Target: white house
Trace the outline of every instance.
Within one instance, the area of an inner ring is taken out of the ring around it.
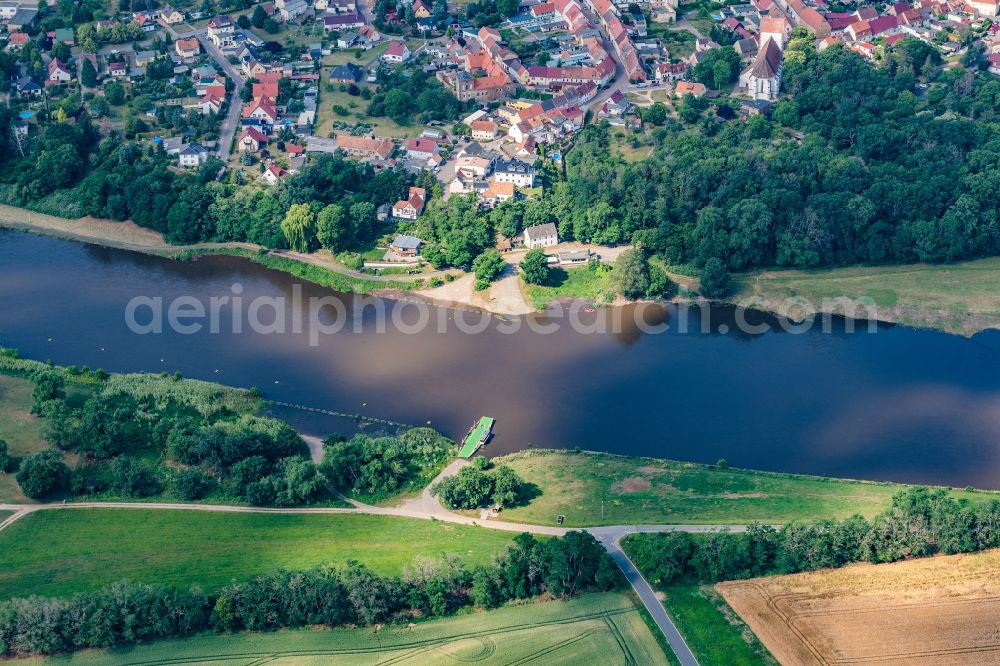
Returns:
[[[531,226],[524,230],[524,242],[526,247],[530,249],[549,247],[558,244],[558,236],[556,228],[553,223]]]
[[[196,167],[207,162],[210,155],[210,151],[199,143],[192,142],[181,148],[181,150],[177,153],[180,166],[185,167]]]
[[[428,160],[439,152],[439,147],[433,140],[422,138],[410,138],[407,142],[406,146],[407,156],[409,159],[425,161]]]
[[[400,219],[415,220],[423,210],[426,200],[426,189],[415,187],[410,187],[407,199],[396,202],[392,208],[392,216]]]
[[[389,63],[401,63],[407,61],[410,57],[410,51],[404,42],[395,40],[389,42],[387,50],[381,56],[382,60]]]
[[[532,166],[518,160],[517,159],[498,161],[494,169],[494,178],[497,182],[504,183],[512,183],[516,187],[524,187],[528,188],[533,187],[535,174],[535,170]]]
[[[72,79],[72,75],[69,69],[57,58],[53,58],[49,63],[48,68],[48,80],[55,82],[68,82]]]

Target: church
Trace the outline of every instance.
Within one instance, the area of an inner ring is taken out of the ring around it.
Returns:
[[[782,68],[782,50],[772,38],[768,37],[765,42],[764,46],[760,48],[754,60],[741,74],[739,80],[739,85],[751,99],[772,101],[777,98],[780,87]]]

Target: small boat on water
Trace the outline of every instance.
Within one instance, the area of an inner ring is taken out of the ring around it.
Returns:
[[[470,457],[476,453],[480,447],[488,442],[492,435],[492,431],[495,421],[492,417],[482,416],[470,429],[466,436],[462,447],[459,453],[460,457],[466,458]]]

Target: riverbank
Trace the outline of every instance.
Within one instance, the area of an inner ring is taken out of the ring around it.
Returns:
[[[370,275],[349,269],[335,262],[328,252],[308,254],[289,251],[271,251],[253,243],[203,243],[187,245],[172,245],[166,242],[160,233],[140,227],[129,221],[122,222],[89,217],[67,219],[0,204],[0,227],[32,232],[67,240],[182,260],[192,260],[200,256],[216,254],[241,257],[273,269],[282,271],[320,285],[344,292],[381,294],[391,292],[400,292],[421,288],[426,277],[433,277],[438,272],[425,274],[419,279],[401,279],[397,276]]]
[[[796,271],[770,271],[734,277],[734,295],[728,299],[735,303],[753,299],[755,308],[778,313],[789,307],[793,317],[802,314],[790,299],[803,299],[820,313],[849,314],[836,299],[868,303],[868,311],[879,321],[940,330],[969,337],[984,330],[1000,328],[1000,258],[993,257],[959,263],[938,265],[918,264],[877,267],[858,267]],[[858,307],[858,316],[867,316],[864,307]]]
[[[892,496],[910,485],[730,468],[724,464],[708,465],[647,457],[635,457],[585,451],[533,450],[502,456],[493,461],[511,468],[527,483],[541,492],[526,505],[505,509],[501,517],[507,521],[556,526],[558,514],[566,517],[562,525],[569,527],[626,524],[744,524],[748,523],[781,524],[796,521],[809,522],[860,515],[870,518],[890,505]],[[999,498],[1000,494],[989,491],[952,490],[955,497],[977,503]]]

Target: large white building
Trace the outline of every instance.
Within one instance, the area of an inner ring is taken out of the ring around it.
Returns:
[[[558,244],[558,236],[556,228],[552,222],[547,224],[537,225],[525,229],[524,234],[524,240],[525,246],[529,249],[550,247]]]
[[[533,187],[534,183],[535,170],[532,166],[518,160],[502,160],[497,162],[494,168],[494,177],[497,182],[504,183],[511,183],[520,188],[522,187],[527,188]]]

